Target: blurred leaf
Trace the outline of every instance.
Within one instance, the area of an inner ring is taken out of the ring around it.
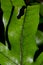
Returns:
[[[11,45],[11,49],[12,47],[11,51],[8,49],[7,44],[5,47],[1,42],[0,45],[0,57],[1,61],[0,59],[0,64],[5,65],[20,65],[18,64],[23,65],[33,65],[34,63],[34,65],[37,64],[38,65],[39,61],[37,62],[36,60],[36,63],[33,62],[33,57],[35,52],[37,48],[35,38],[35,36],[37,29],[39,21],[39,4],[35,5],[29,6],[25,9],[25,14],[19,19],[17,19],[18,10],[24,5],[25,5],[24,1],[22,0],[18,0],[20,1],[16,0],[16,1],[12,0],[14,7],[15,5],[14,13],[9,26],[8,31],[8,35]],[[8,21],[10,17],[12,7],[10,1],[11,0],[1,0],[2,4],[2,8],[4,13],[3,18],[4,16],[4,19],[5,29],[8,23]]]

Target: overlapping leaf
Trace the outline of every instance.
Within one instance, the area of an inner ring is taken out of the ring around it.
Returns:
[[[19,19],[17,19],[17,15],[20,8],[24,5],[25,5],[24,1],[22,0],[17,1],[19,0],[13,1],[15,0],[12,1],[15,8],[14,11],[13,16],[9,25],[8,31],[8,35],[11,45],[11,51],[8,50],[7,46],[4,46],[4,45],[0,43],[0,57],[1,61],[0,59],[0,64],[5,65],[18,65],[16,64],[20,65],[18,64],[22,65],[20,64],[25,65],[35,65],[40,63],[36,61],[36,63],[32,63],[33,61],[33,57],[36,50],[37,49],[35,40],[35,36],[37,29],[37,28],[39,21],[39,4],[26,7],[28,8],[26,9],[25,10],[25,14]],[[11,12],[12,7],[10,1],[8,0],[2,0],[2,8],[4,12],[4,17],[5,29],[6,27],[8,22]]]

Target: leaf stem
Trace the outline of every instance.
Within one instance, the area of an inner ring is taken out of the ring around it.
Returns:
[[[27,8],[26,6],[26,11],[24,16],[24,20],[22,26],[21,34],[20,41],[20,65],[23,65],[23,34],[24,28],[25,20],[27,9]]]

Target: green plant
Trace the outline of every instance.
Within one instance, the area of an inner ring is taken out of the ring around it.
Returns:
[[[29,6],[25,9],[25,12],[23,16],[19,19],[17,19],[18,9],[20,8],[25,4],[23,0],[18,0],[20,1],[16,0],[17,1],[14,0],[12,1],[15,8],[14,7],[14,12],[9,26],[8,30],[8,34],[9,40],[11,44],[11,50],[8,49],[8,46],[6,42],[6,46],[4,45],[0,42],[0,64],[5,65],[20,65],[18,64],[23,65],[40,65],[43,61],[42,60],[43,58],[42,57],[43,55],[41,54],[38,58],[36,62],[33,62],[33,60],[34,54],[37,49],[36,43],[35,39],[38,25],[39,21],[39,7],[40,9],[39,4],[35,5]],[[6,31],[6,26],[7,26],[11,11],[12,7],[12,6],[9,0],[1,0],[3,12],[4,12],[4,16],[2,17],[4,17],[4,21],[5,29]]]

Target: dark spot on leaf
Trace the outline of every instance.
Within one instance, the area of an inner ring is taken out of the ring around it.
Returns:
[[[21,7],[18,15],[17,18],[20,19],[22,15],[23,17],[24,13],[24,10],[26,7],[27,6],[22,6],[22,9]]]

